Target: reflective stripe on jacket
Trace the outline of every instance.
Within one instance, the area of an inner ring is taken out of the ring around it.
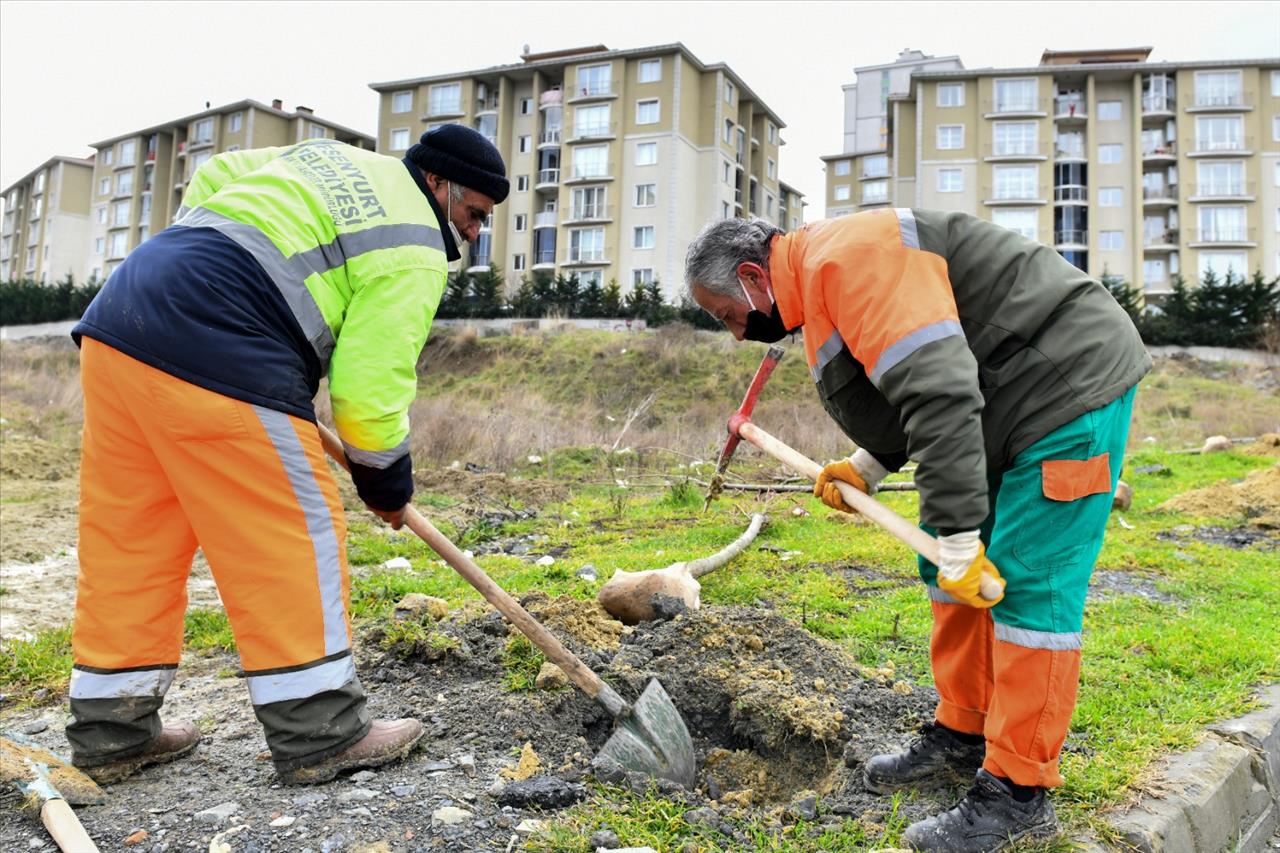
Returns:
[[[769,267],[783,322],[791,329],[803,324],[807,360],[825,408],[850,437],[896,471],[909,457],[917,460],[923,522],[947,530],[977,528],[988,514],[986,474],[1005,469],[1019,452],[1055,428],[1120,396],[1143,376],[1152,364],[1132,323],[1105,288],[1045,246],[967,214],[905,209],[883,209],[816,223],[774,240]]]

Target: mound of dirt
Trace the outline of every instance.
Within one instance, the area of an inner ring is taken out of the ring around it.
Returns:
[[[53,481],[74,477],[78,466],[76,449],[58,445],[36,436],[19,434],[12,430],[5,430],[0,445],[0,476],[22,480],[44,480]]]
[[[1280,458],[1280,433],[1268,433],[1259,437],[1254,443],[1243,448],[1240,452],[1247,455]]]
[[[1161,504],[1158,509],[1178,511],[1201,517],[1239,518],[1256,527],[1273,529],[1280,528],[1280,462],[1270,468],[1253,471],[1241,482],[1221,481],[1210,486],[1179,495]]]
[[[506,507],[513,503],[535,506],[562,500],[567,496],[565,485],[549,480],[513,477],[500,472],[458,470],[449,468],[417,468],[414,473],[416,483],[427,490],[456,497],[472,504],[496,504]]]
[[[523,598],[520,602],[537,620],[558,636],[570,635],[588,648],[597,651],[617,649],[624,631],[629,631],[622,623],[612,618],[596,600],[582,600],[565,595],[553,598],[541,592],[533,592]]]

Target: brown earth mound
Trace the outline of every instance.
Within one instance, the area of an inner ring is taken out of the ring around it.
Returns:
[[[1172,510],[1202,517],[1217,518],[1239,518],[1254,526],[1265,528],[1280,528],[1280,462],[1269,468],[1250,472],[1242,482],[1221,481],[1210,486],[1179,495],[1161,504],[1159,509]]]
[[[1259,437],[1254,443],[1243,448],[1240,452],[1247,455],[1270,457],[1280,457],[1280,433],[1268,433]]]

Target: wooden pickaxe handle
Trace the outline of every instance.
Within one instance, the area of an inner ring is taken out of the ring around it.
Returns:
[[[938,565],[940,561],[938,540],[900,516],[891,509],[848,483],[836,481],[837,488],[847,504],[903,542],[934,565]],[[763,430],[749,420],[738,425],[737,432],[740,437],[809,479],[816,481],[821,473],[822,466]],[[998,599],[1003,592],[999,584],[992,576],[984,573],[980,585],[981,596],[988,600]]]
[[[569,680],[602,705],[615,718],[629,714],[629,706],[616,691],[601,679],[494,581],[410,504],[406,507],[405,524],[461,576],[566,674]],[[324,449],[343,469],[350,470],[341,440],[322,423],[316,423]]]

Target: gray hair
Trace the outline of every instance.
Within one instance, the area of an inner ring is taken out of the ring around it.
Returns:
[[[713,293],[745,301],[738,280],[737,267],[744,262],[754,262],[767,270],[770,249],[774,236],[785,232],[763,219],[730,218],[711,223],[703,228],[690,244],[686,256],[686,292],[692,298],[692,288],[695,283]]]
[[[463,194],[466,188],[455,181],[449,179],[449,198],[451,202],[461,204],[463,201]]]

